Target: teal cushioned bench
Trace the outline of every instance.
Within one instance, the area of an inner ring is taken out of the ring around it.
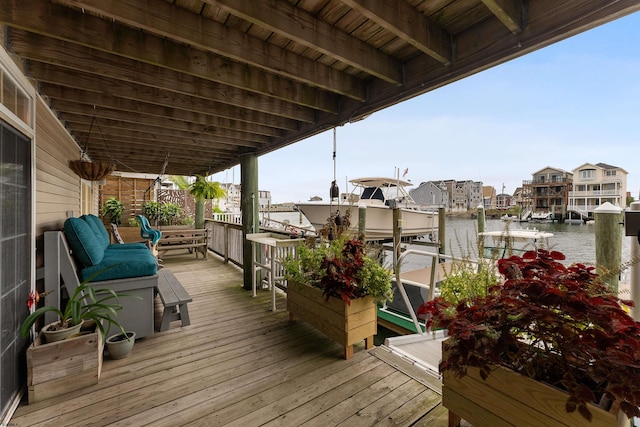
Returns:
[[[85,215],[79,218],[68,218],[63,225],[66,238],[72,253],[81,265],[78,274],[81,281],[99,272],[99,274],[92,278],[92,282],[155,275],[157,271],[157,261],[149,249],[143,243],[123,244],[110,244],[108,233],[99,218],[93,215]]]

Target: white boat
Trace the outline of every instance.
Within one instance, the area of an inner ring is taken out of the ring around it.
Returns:
[[[343,214],[350,209],[351,221],[351,228],[357,230],[359,210],[360,206],[366,208],[365,235],[366,240],[389,240],[393,238],[393,207],[401,208],[402,224],[401,236],[406,237],[419,237],[436,233],[438,228],[438,212],[422,211],[405,189],[412,185],[410,182],[392,178],[371,177],[355,179],[350,181],[354,188],[353,192],[343,200],[330,202],[317,202],[313,201],[296,203],[297,209],[302,212],[316,230],[322,229],[329,221],[330,217],[339,212]]]
[[[545,222],[549,222],[553,220],[553,216],[551,212],[536,212],[532,214],[531,219],[532,221]]]
[[[491,259],[497,259],[513,255],[521,255],[528,250],[549,249],[549,238],[553,237],[552,233],[541,231],[535,228],[507,228],[507,229],[496,231],[489,231],[478,233],[479,237],[484,238],[484,250],[483,257]]]

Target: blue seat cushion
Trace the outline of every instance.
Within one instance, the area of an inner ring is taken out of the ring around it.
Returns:
[[[81,280],[85,280],[91,277],[91,282],[152,275],[157,273],[157,262],[151,251],[144,247],[139,249],[133,248],[126,250],[114,250],[110,249],[106,250],[102,261],[98,264],[82,268],[80,271]],[[95,273],[96,277],[92,277]]]
[[[85,267],[98,265],[104,259],[105,247],[101,241],[96,236],[93,230],[85,220],[80,218],[68,218],[64,224],[64,230],[67,241],[73,254],[80,263]]]
[[[91,214],[84,214],[80,218],[84,219],[91,228],[99,241],[105,249],[109,246],[110,242],[109,235],[102,221],[99,217]]]
[[[107,248],[107,250],[119,250],[140,249],[144,249],[149,250],[145,243],[141,243],[137,242],[138,243],[131,243],[117,244],[119,243],[110,244]]]

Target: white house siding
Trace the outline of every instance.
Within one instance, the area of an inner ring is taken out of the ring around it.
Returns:
[[[79,159],[80,151],[77,145],[41,98],[37,96],[36,107],[36,196],[36,238],[42,237],[44,231],[58,229],[62,227],[68,211],[72,211],[75,216],[80,216],[80,197],[81,191],[80,178],[72,172],[68,165],[69,160]]]
[[[590,213],[603,203],[608,202],[623,209],[626,208],[627,182],[627,177],[628,173],[622,168],[601,163],[594,164],[586,163],[573,170],[573,188],[569,195],[569,209]],[[591,171],[591,176],[584,176],[586,171]]]

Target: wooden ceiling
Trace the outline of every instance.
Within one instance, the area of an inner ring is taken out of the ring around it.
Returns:
[[[639,0],[195,0],[1,0],[0,23],[5,25],[5,44],[74,137],[93,160],[114,160],[119,171],[189,175],[218,172],[238,164],[243,153],[263,154],[364,116],[623,16],[640,10]]]

